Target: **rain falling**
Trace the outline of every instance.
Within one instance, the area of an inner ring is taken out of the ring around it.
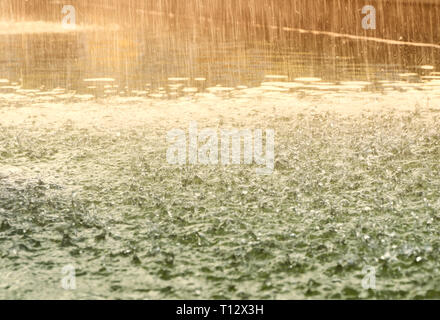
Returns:
[[[0,0],[0,299],[440,299],[440,241],[438,235],[440,200],[440,1],[431,0],[117,0]]]

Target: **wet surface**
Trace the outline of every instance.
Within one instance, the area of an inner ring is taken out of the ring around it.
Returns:
[[[280,35],[253,34],[243,33],[233,35],[233,30],[215,30],[224,32],[211,33],[203,25],[185,26],[153,16],[146,24],[137,30],[125,27],[109,26],[107,32],[92,26],[79,27],[75,33],[65,30],[52,23],[40,23],[33,25],[25,22],[2,26],[6,33],[0,33],[0,79],[0,92],[31,96],[68,97],[77,94],[101,97],[116,95],[143,96],[170,98],[212,91],[237,92],[247,87],[271,91],[294,92],[309,90],[326,91],[365,90],[369,91],[398,90],[428,90],[438,87],[440,80],[440,49],[351,40],[324,35],[303,34],[287,31]],[[58,32],[47,32],[57,28]],[[13,32],[18,29],[20,33]]]
[[[440,244],[438,235],[439,185],[439,95],[431,93],[358,93],[284,98],[280,94],[226,99],[215,95],[171,100],[121,97],[96,101],[34,104],[20,107],[4,107],[0,112],[0,247],[1,265],[0,298],[137,298],[217,299],[376,298],[438,298]],[[275,171],[271,176],[257,176],[253,166],[173,166],[166,163],[166,132],[173,128],[185,128],[195,119],[201,127],[251,127],[276,128],[277,141]],[[76,271],[76,291],[61,288],[62,268],[72,264]],[[363,290],[363,268],[376,267],[377,290]]]
[[[0,298],[195,298],[211,299],[382,298],[439,298],[439,210],[440,50],[436,47],[395,44],[284,30],[206,24],[150,14],[148,19],[135,26],[82,24],[75,30],[64,30],[57,22],[0,22]],[[166,131],[175,128],[186,128],[194,119],[203,127],[276,128],[277,139],[275,171],[272,176],[256,176],[252,167],[187,166],[179,168],[166,163]],[[77,291],[61,288],[62,268],[68,265],[76,267]],[[364,290],[361,285],[366,265],[377,269],[377,290]]]

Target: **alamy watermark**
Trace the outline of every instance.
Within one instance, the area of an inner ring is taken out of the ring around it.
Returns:
[[[263,150],[263,129],[220,129],[206,128],[199,131],[196,122],[191,122],[188,131],[188,139],[185,131],[181,129],[176,129],[170,130],[167,134],[167,141],[169,145],[166,156],[168,164],[177,164],[182,165],[189,164],[216,165],[221,163],[223,165],[237,165],[242,164],[249,165],[254,164],[265,167],[256,169],[256,173],[266,175],[271,174],[274,169],[274,163],[275,133],[273,129],[265,129],[265,150]],[[243,155],[241,151],[243,146]]]
[[[74,6],[70,5],[64,5],[61,11],[62,14],[64,15],[61,23],[63,28],[68,29],[75,29],[76,27],[76,10]]]
[[[368,290],[370,289],[375,290],[376,288],[376,269],[375,267],[365,266],[363,269],[362,273],[364,274],[364,277],[362,281],[362,285],[363,289]]]
[[[362,20],[362,25],[363,29],[368,30],[372,29],[373,30],[377,29],[376,28],[376,10],[374,6],[370,5],[367,5],[362,8],[362,12],[365,16]]]
[[[72,265],[67,265],[62,268],[61,272],[63,276],[61,280],[61,287],[65,290],[76,290],[76,274],[75,267]]]

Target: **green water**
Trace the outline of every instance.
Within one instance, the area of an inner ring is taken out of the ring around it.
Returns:
[[[260,114],[257,106],[251,107],[256,113],[240,119],[226,114],[222,117],[223,125],[271,127],[276,129],[276,161],[273,176],[257,176],[253,166],[191,166],[177,167],[166,163],[164,137],[168,128],[188,126],[185,120],[147,121],[125,127],[103,127],[104,119],[125,116],[148,117],[148,108],[141,105],[131,112],[130,103],[118,104],[105,101],[97,105],[89,103],[80,105],[94,120],[83,122],[74,120],[65,108],[53,106],[51,112],[66,112],[65,119],[56,125],[46,120],[44,108],[26,117],[29,107],[21,109],[26,120],[20,124],[1,123],[0,236],[1,275],[0,298],[125,298],[148,299],[154,298],[273,299],[321,298],[438,298],[439,239],[438,235],[439,185],[439,125],[438,112],[423,109],[422,113],[399,113],[387,112],[349,116],[336,113]],[[76,290],[64,290],[61,285],[62,267],[74,265],[76,273]],[[376,267],[376,290],[364,290],[361,283],[365,266]],[[245,99],[229,103],[217,103],[219,112],[230,112],[237,106],[243,108],[253,102]],[[114,109],[106,116],[95,118],[96,107]],[[211,120],[199,120],[200,126],[212,127],[219,118],[213,115]],[[324,103],[322,99],[306,98],[294,102],[309,104]],[[372,99],[349,100],[345,104],[365,103]],[[262,102],[271,105],[280,101],[263,98]],[[185,108],[183,102],[175,102],[172,108]],[[210,104],[202,99],[201,106]]]

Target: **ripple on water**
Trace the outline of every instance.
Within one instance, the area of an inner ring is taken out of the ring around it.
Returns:
[[[189,81],[189,78],[185,77],[171,77],[167,79],[169,80],[167,81],[174,82],[180,82]]]
[[[94,99],[95,96],[90,94],[77,94],[74,96],[77,100],[78,99],[82,101],[86,101],[89,100]]]
[[[194,93],[198,92],[198,88],[192,87],[186,87],[182,89],[182,92],[187,93]]]
[[[440,80],[435,80],[428,82],[423,85],[426,86],[430,88],[431,89],[436,89],[440,88]]]
[[[302,87],[303,85],[299,83],[295,82],[287,82],[275,81],[271,81],[269,82],[263,82],[262,81],[261,86],[273,86],[285,88],[290,89]]]
[[[342,85],[347,85],[360,86],[364,86],[371,85],[371,82],[365,81],[343,81],[339,83]]]
[[[423,65],[419,67],[420,69],[425,70],[434,70],[434,66],[430,65]]]
[[[265,84],[267,85],[262,85],[261,88],[262,89],[266,91],[271,91],[284,92],[288,92],[289,90],[288,88],[280,87],[282,86],[269,85]]]
[[[298,77],[300,78],[296,78],[293,80],[300,82],[318,82],[322,80],[321,78],[313,77]]]
[[[284,80],[287,80],[288,78],[288,76],[284,75],[266,75],[265,78],[268,79]]]
[[[83,86],[77,90],[77,98],[81,100],[88,100],[101,94],[106,97],[111,96],[147,96],[153,98],[178,98],[184,95],[192,95],[205,92],[219,96],[227,96],[231,94],[246,97],[258,96],[270,94],[287,94],[301,91],[312,95],[314,91],[331,92],[343,92],[384,90],[389,91],[413,90],[438,91],[440,78],[440,72],[432,71],[432,66],[419,66],[418,70],[424,70],[430,72],[406,72],[397,74],[397,80],[380,80],[376,81],[356,80],[334,81],[326,82],[318,77],[299,77],[292,79],[285,75],[272,74],[266,75],[260,85],[255,86],[239,85],[233,88],[223,84],[212,86],[205,85],[207,79],[203,77],[171,77],[167,78],[168,83],[164,83],[162,87],[154,89],[152,83],[146,83],[140,87],[133,88],[127,87],[119,89],[117,79],[110,77],[82,78]],[[47,90],[43,88],[37,89],[22,88],[21,84],[11,85],[11,81],[4,76],[0,81],[0,92],[4,94],[16,93],[23,96],[44,98],[47,102],[54,98],[61,99],[70,99],[76,93],[63,88],[55,88]]]
[[[430,81],[433,80],[440,80],[440,75],[436,76],[438,75],[432,75],[428,76],[422,76],[421,78],[424,80]]]
[[[217,86],[215,87],[210,87],[206,89],[208,92],[213,93],[226,93],[230,92],[234,90],[234,88],[228,87]]]
[[[342,87],[333,83],[330,83],[320,82],[318,83],[306,85],[302,86],[305,88],[310,89],[317,91],[337,91],[342,89]]]

